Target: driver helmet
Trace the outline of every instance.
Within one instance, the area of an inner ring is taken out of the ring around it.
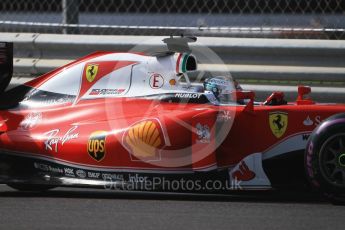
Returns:
[[[223,77],[211,77],[213,78],[208,78],[204,81],[203,86],[204,84],[204,91],[207,92],[212,92],[215,97],[220,101],[225,100],[228,98],[231,93],[233,89],[233,87],[230,81],[230,80],[227,79]]]

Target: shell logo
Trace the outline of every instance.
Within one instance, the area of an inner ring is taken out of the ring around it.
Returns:
[[[126,132],[123,137],[123,142],[125,146],[130,153],[131,159],[134,161],[152,161],[161,159],[159,150],[164,147],[165,143],[160,124],[155,120],[146,120],[137,123],[131,126]]]

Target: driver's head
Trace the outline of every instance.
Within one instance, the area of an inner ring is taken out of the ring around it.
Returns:
[[[225,99],[226,101],[231,93],[233,87],[230,81],[224,78],[220,77],[214,77],[212,78],[207,78],[204,82],[204,91],[207,92],[212,92],[217,99],[221,101]]]

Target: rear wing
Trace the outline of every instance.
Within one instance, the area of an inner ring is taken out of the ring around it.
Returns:
[[[13,72],[13,43],[4,42],[0,42],[0,94],[3,93],[6,88],[9,84],[11,80]]]

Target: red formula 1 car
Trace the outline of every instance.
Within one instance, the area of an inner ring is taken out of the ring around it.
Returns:
[[[309,183],[321,191],[338,197],[345,193],[345,104],[318,104],[306,96],[310,93],[310,87],[298,87],[298,99],[294,102],[285,102],[282,92],[275,92],[263,103],[254,102],[254,92],[243,91],[230,80],[224,77],[210,77],[201,84],[191,83],[187,74],[197,69],[197,61],[189,49],[176,51],[176,44],[185,43],[189,39],[179,38],[165,39],[170,51],[153,55],[132,53],[97,52],[7,91],[3,90],[11,77],[11,44],[2,42],[0,55],[2,93],[0,99],[0,182],[21,190],[43,190],[59,186],[92,187],[137,190],[214,192],[226,192],[232,190],[262,190],[305,185]]]

